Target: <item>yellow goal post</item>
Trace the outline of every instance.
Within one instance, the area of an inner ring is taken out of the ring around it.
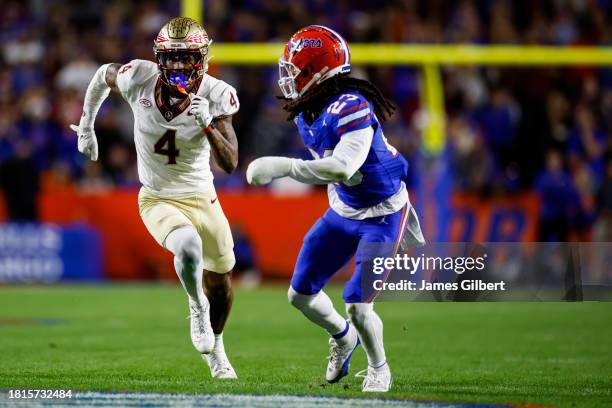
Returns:
[[[359,43],[351,43],[351,64],[356,65],[406,65],[420,67],[423,73],[421,100],[426,113],[426,118],[423,139],[423,148],[428,153],[434,155],[442,151],[445,143],[445,116],[442,80],[440,70],[440,65],[487,65],[512,66],[612,66],[612,47],[576,46],[468,45],[423,45],[384,43],[369,44]],[[233,65],[275,65],[281,54],[284,44],[280,43],[214,43],[210,50],[215,63]],[[201,21],[203,13],[202,1],[183,0],[183,15]]]

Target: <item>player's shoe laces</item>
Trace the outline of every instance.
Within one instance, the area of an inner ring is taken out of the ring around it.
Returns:
[[[202,354],[202,357],[209,367],[213,378],[226,379],[237,379],[237,375],[234,369],[229,361],[227,357],[224,348],[222,343],[220,346],[216,345],[210,354]]]
[[[190,311],[190,321],[191,337],[192,343],[198,352],[203,353],[210,353],[213,349],[215,341],[213,332],[210,321],[209,310],[210,309],[208,301],[207,299],[204,305],[200,306],[195,302],[190,299],[189,303]]]
[[[347,322],[347,332],[344,337],[346,338],[342,345],[335,339],[333,337],[329,339],[330,351],[329,361],[326,373],[326,380],[330,383],[335,383],[348,374],[351,356],[360,343],[359,338],[355,329],[351,324]]]
[[[357,373],[355,376],[364,378],[362,389],[363,392],[388,392],[391,388],[393,379],[388,365],[386,362],[383,366],[376,368],[368,366],[368,368]]]

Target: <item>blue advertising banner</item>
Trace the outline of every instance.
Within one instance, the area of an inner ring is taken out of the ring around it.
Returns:
[[[82,225],[58,226],[51,224],[0,224],[0,283],[50,283],[67,280],[72,281],[94,281],[103,279],[102,250],[102,241],[98,232],[88,226]]]

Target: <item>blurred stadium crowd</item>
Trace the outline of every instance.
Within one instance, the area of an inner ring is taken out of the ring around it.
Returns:
[[[126,62],[134,58],[152,59],[152,40],[160,28],[170,17],[180,14],[179,2],[155,1],[4,1],[0,18],[0,185],[8,199],[9,212],[13,218],[33,219],[37,216],[33,198],[40,189],[53,189],[68,185],[91,191],[138,186],[132,135],[132,112],[119,96],[110,97],[100,112],[96,126],[101,155],[98,162],[89,162],[77,152],[76,136],[68,126],[79,121],[86,86],[100,64],[108,62]],[[608,68],[515,68],[475,67],[443,67],[443,74],[447,119],[447,147],[438,160],[449,167],[454,189],[488,196],[535,190],[542,198],[540,240],[566,240],[570,235],[610,242],[612,207],[612,71]],[[416,1],[314,0],[299,2],[278,0],[216,1],[205,1],[205,27],[215,42],[285,41],[300,27],[312,23],[330,25],[352,42],[458,43],[495,44],[571,44],[610,45],[612,41],[612,0],[459,1],[425,0]],[[278,96],[276,67],[213,66],[210,73],[226,80],[238,89],[242,111],[234,118],[240,145],[240,172],[229,176],[216,171],[218,188],[246,189],[243,173],[251,159],[268,153],[307,157],[292,123],[286,122]],[[413,188],[417,186],[431,160],[420,151],[420,136],[425,116],[419,103],[420,75],[417,67],[355,67],[354,75],[373,79],[396,103],[399,111],[385,126],[386,137],[411,161]],[[285,184],[271,188],[299,188]]]

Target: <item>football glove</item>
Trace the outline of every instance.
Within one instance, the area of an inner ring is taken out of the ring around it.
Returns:
[[[96,136],[93,127],[84,127],[71,124],[70,129],[76,132],[78,137],[78,150],[92,161],[96,161],[98,157],[98,146]]]
[[[212,115],[210,113],[209,101],[205,98],[191,93],[189,97],[191,101],[191,106],[189,112],[194,115],[195,119],[199,126],[203,129],[207,128],[209,126],[213,119]]]
[[[258,186],[267,184],[277,178],[288,176],[291,170],[293,158],[270,156],[259,158],[250,163],[247,169],[246,175],[247,181],[249,184]]]

